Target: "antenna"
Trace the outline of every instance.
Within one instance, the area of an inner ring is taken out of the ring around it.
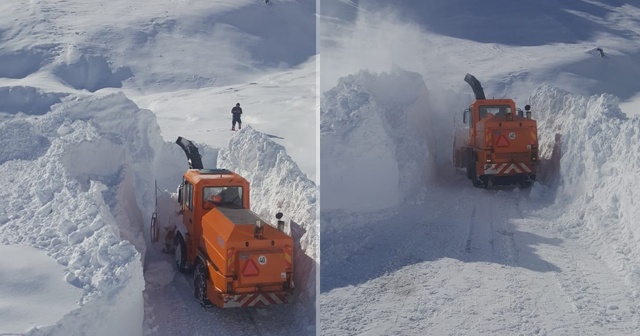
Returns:
[[[502,98],[500,98],[500,100],[504,100],[507,94],[506,91],[506,89]]]

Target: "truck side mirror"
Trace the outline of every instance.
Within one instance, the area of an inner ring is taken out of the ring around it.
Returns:
[[[181,206],[183,203],[182,192],[184,184],[185,183],[181,183],[178,187],[178,201]]]
[[[465,109],[463,112],[463,123],[467,124],[467,118],[470,111],[469,109]]]

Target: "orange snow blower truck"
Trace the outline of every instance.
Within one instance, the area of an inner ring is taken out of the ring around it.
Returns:
[[[481,84],[474,76],[467,74],[464,79],[471,87],[475,95],[476,100],[463,113],[463,121],[467,130],[463,136],[454,138],[454,161],[456,167],[466,168],[467,177],[471,180],[475,187],[485,188],[491,185],[509,185],[516,184],[522,187],[530,187],[535,180],[538,163],[538,147],[537,122],[531,118],[530,105],[525,105],[526,115],[521,109],[516,109],[515,102],[511,99],[486,99]]]
[[[282,304],[290,302],[293,292],[293,238],[284,232],[284,221],[280,220],[283,213],[277,213],[277,227],[271,226],[250,210],[250,186],[247,180],[234,172],[223,169],[203,169],[201,158],[195,145],[189,140],[179,137],[176,143],[183,148],[189,160],[190,169],[185,172],[178,193],[178,199],[181,207],[182,221],[178,223],[173,239],[175,252],[175,263],[179,271],[184,272],[194,270],[194,293],[197,300],[205,307],[212,303],[221,308],[242,307]]]

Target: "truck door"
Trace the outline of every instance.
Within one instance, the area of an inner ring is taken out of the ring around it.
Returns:
[[[182,194],[183,200],[182,204],[183,218],[183,222],[187,229],[187,233],[192,232],[193,228],[193,190],[194,190],[193,186],[190,182],[185,180],[183,184],[183,189]]]

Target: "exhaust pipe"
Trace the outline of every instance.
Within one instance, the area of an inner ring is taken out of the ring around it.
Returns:
[[[254,232],[254,237],[260,239],[264,238],[263,237],[264,228],[263,227],[263,223],[259,220],[257,220],[255,225]]]
[[[278,218],[277,225],[277,229],[280,231],[284,232],[285,222],[280,219],[283,217],[283,214],[280,212],[279,211],[276,215],[277,220]]]

